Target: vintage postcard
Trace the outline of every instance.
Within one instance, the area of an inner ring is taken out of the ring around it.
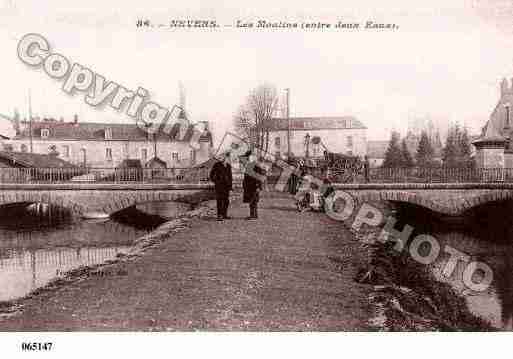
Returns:
[[[430,332],[444,332],[441,346],[431,342],[427,347],[460,348],[454,341],[463,340],[470,355],[490,354],[489,349],[467,347],[485,332],[513,331],[513,98],[513,2],[505,0],[365,1],[127,1],[4,0],[0,2],[1,33],[0,186],[0,344],[13,358],[33,352],[57,356],[149,355],[172,350],[176,356],[335,355],[344,346],[347,355],[374,356],[407,344],[388,332],[414,332],[409,346],[427,345]],[[465,338],[448,332],[467,332]]]

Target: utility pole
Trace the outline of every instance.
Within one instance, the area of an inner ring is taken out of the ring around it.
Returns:
[[[507,142],[506,143],[506,150],[512,149],[511,148],[511,142],[510,133],[511,135],[510,128],[510,106],[511,106],[509,102],[508,102],[504,104],[504,105],[506,112],[506,121],[504,129],[504,134]]]
[[[154,157],[156,160],[157,156],[157,134],[156,132],[153,136],[154,142]]]
[[[29,88],[28,96],[29,116],[29,133],[30,149],[30,153],[33,153],[33,144],[32,125],[32,115],[31,96],[31,92]]]
[[[287,160],[289,160],[291,156],[290,145],[290,119],[290,112],[289,110],[290,102],[289,96],[290,90],[291,89],[287,88],[285,89],[286,93],[286,107],[287,127]]]

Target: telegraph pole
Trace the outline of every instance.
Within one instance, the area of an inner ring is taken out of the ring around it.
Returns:
[[[289,160],[291,156],[290,145],[290,119],[290,112],[289,110],[290,102],[289,96],[290,90],[291,89],[287,88],[285,89],[286,93],[286,107],[287,127],[287,160]]]
[[[157,133],[155,133],[154,135],[153,133],[154,145],[154,156],[156,160],[157,157]]]
[[[29,106],[29,133],[30,149],[30,153],[33,153],[33,144],[32,125],[32,115],[31,96],[31,92],[29,88],[28,98],[29,102],[28,104]]]

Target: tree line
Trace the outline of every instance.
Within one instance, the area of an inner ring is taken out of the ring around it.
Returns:
[[[413,155],[408,148],[407,142],[405,138],[402,139],[398,131],[392,131],[389,143],[385,153],[384,161],[381,167],[388,168],[428,167],[436,167],[440,166],[449,167],[473,167],[473,161],[471,158],[471,148],[470,137],[466,128],[462,128],[456,123],[449,128],[448,134],[443,148],[441,152],[441,161],[435,157],[436,155],[433,144],[426,130],[422,131],[420,137],[415,153]]]

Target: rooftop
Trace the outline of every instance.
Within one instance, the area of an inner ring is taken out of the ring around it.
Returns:
[[[75,166],[68,162],[58,158],[59,157],[46,154],[42,154],[23,152],[18,152],[0,151],[0,159],[8,160],[14,164],[24,167],[51,168],[75,168]]]
[[[63,140],[80,140],[84,141],[97,140],[118,140],[141,141],[153,140],[153,137],[143,130],[138,127],[135,123],[131,124],[111,123],[79,122],[47,121],[33,121],[31,126],[32,128],[32,136],[34,139]],[[160,130],[157,135],[157,140],[162,141],[178,141],[189,142],[193,134],[194,125],[189,125],[184,135],[180,136],[179,127],[175,125],[169,133]],[[26,139],[30,138],[30,127],[28,123],[25,123],[23,128],[12,138],[16,140]],[[205,131],[199,140],[208,142],[211,138],[209,131]],[[45,135],[44,130],[49,130]]]

